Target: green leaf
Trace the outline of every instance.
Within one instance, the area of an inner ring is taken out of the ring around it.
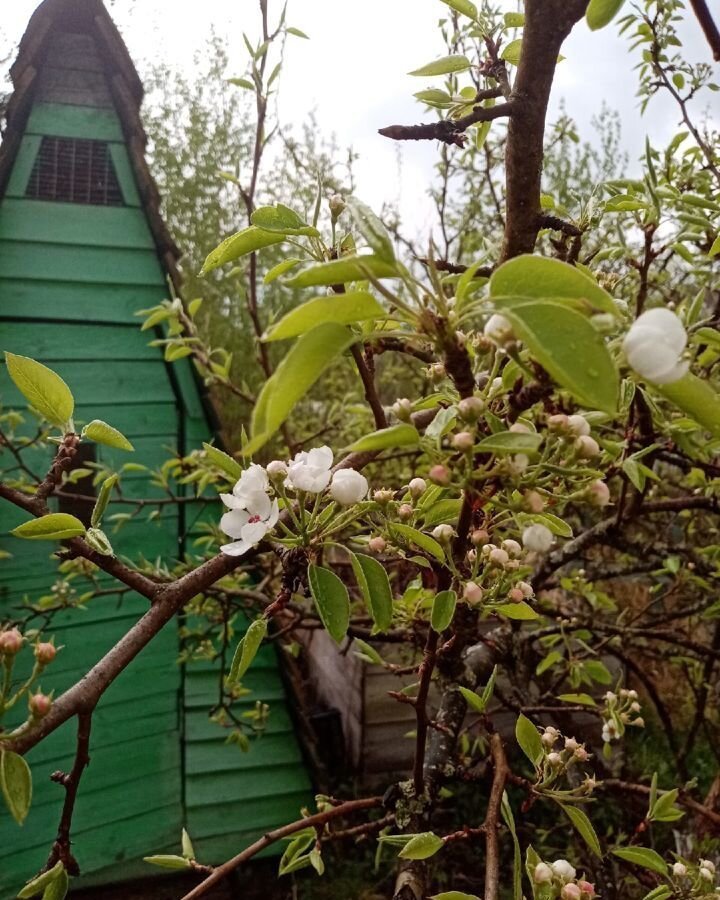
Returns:
[[[604,664],[598,660],[586,660],[583,665],[584,672],[590,676],[595,681],[600,684],[610,684],[612,680],[612,675]]]
[[[227,679],[230,686],[237,684],[247,671],[255,657],[267,633],[268,622],[264,617],[253,621],[242,638],[239,642],[235,652]]]
[[[85,534],[86,529],[82,522],[74,516],[64,513],[52,513],[21,524],[11,531],[14,536],[29,540],[63,540]]]
[[[427,859],[435,854],[443,847],[444,843],[442,839],[431,832],[426,832],[413,835],[403,848],[398,855],[401,859],[418,860]]]
[[[347,201],[347,209],[359,231],[376,257],[391,264],[395,262],[395,254],[391,239],[383,223],[369,207],[354,197],[349,197]]]
[[[668,868],[666,863],[658,853],[648,848],[634,847],[628,847],[626,848],[616,849],[612,851],[613,855],[627,862],[643,867],[663,876],[667,876]]]
[[[617,317],[620,313],[611,295],[593,279],[576,267],[555,259],[530,255],[521,255],[501,265],[491,276],[490,285],[491,296],[495,299],[503,297],[516,298],[521,297],[539,299],[565,298],[584,301],[592,310],[609,313]]]
[[[543,755],[542,744],[539,732],[534,724],[521,713],[517,720],[515,732],[517,741],[526,756],[534,766],[537,766]]]
[[[673,895],[672,889],[667,885],[660,885],[645,895],[643,900],[669,900]]]
[[[468,706],[471,710],[479,713],[483,713],[486,705],[481,697],[474,691],[461,686],[458,689],[466,701]]]
[[[624,4],[624,0],[590,0],[586,13],[586,20],[591,30],[598,30],[610,23],[620,10]]]
[[[294,236],[309,236],[316,237],[320,235],[317,229],[305,223],[299,215],[285,205],[279,203],[274,206],[259,207],[251,214],[251,223],[265,231]]]
[[[111,447],[132,452],[134,448],[130,441],[118,430],[104,422],[96,419],[87,424],[82,430],[81,437]]]
[[[678,820],[684,816],[684,812],[675,805],[680,791],[676,788],[664,793],[657,799],[649,813],[648,818],[653,821],[669,822]]]
[[[375,624],[376,630],[380,632],[388,631],[392,623],[393,601],[391,588],[386,570],[378,560],[363,554],[350,553],[351,564],[363,598]]]
[[[266,285],[271,283],[288,271],[300,264],[302,260],[298,258],[290,258],[282,261],[268,271],[264,277],[263,281]]]
[[[536,667],[536,675],[541,675],[546,671],[558,663],[564,660],[563,654],[556,650],[554,650],[547,655]]]
[[[686,413],[700,425],[716,436],[720,436],[720,398],[715,390],[705,381],[689,372],[681,379],[671,384],[653,386],[654,390],[658,392]]]
[[[597,704],[593,697],[585,693],[567,693],[565,694],[557,695],[557,699],[564,702],[581,705],[592,706],[597,706]]]
[[[356,655],[362,659],[373,664],[381,665],[384,663],[382,658],[375,648],[366,642],[354,636],[353,641],[353,647],[357,646]]]
[[[541,524],[548,528],[552,533],[558,536],[570,538],[574,535],[571,526],[562,519],[550,513],[521,513],[517,515],[518,522],[523,528],[533,524]]]
[[[462,500],[458,499],[444,499],[423,510],[423,526],[427,529],[431,529],[437,525],[457,521],[462,507]]]
[[[512,602],[495,607],[495,611],[500,613],[508,618],[516,620],[533,620],[539,618],[539,615],[533,608],[523,601],[518,602]]]
[[[468,58],[462,55],[450,55],[438,59],[419,68],[408,73],[414,76],[435,76],[449,74],[466,70],[470,68],[471,64]]]
[[[210,462],[227,475],[233,481],[237,481],[240,477],[242,473],[242,467],[236,460],[220,449],[208,443],[203,443],[203,447]]]
[[[244,78],[236,77],[231,78],[227,79],[228,83],[254,92],[256,88],[252,81]]]
[[[208,255],[199,274],[203,276],[226,263],[234,261],[248,254],[268,246],[285,241],[285,235],[270,232],[252,225],[227,238]]]
[[[435,539],[430,536],[425,534],[410,526],[392,523],[391,528],[392,532],[404,539],[407,543],[412,543],[432,556],[442,563],[445,559],[445,554],[443,548]]]
[[[720,234],[718,234],[713,243],[709,251],[708,252],[708,256],[712,258],[720,253]]]
[[[530,433],[525,433],[505,431],[490,435],[482,440],[476,447],[476,452],[493,453],[497,455],[520,454],[532,454],[537,452],[543,439],[542,434]]]
[[[295,36],[301,38],[309,40],[309,36],[305,33],[299,29],[295,27],[287,27],[286,29],[287,33]]]
[[[277,323],[270,328],[262,338],[266,341],[284,340],[302,334],[323,323],[330,322],[342,324],[350,324],[370,319],[385,318],[386,314],[384,308],[372,294],[364,291],[353,291],[342,294],[316,297],[290,311]]]
[[[511,805],[506,791],[503,791],[501,803],[501,810],[502,816],[510,832],[513,839],[513,900],[523,900],[522,887],[522,861],[520,844],[517,835],[516,827]]]
[[[436,632],[440,633],[447,629],[451,623],[453,618],[457,602],[457,593],[453,590],[447,590],[437,593],[433,601],[431,616],[431,626]]]
[[[91,524],[93,528],[98,528],[102,522],[102,518],[106,510],[111,498],[112,492],[119,479],[118,474],[113,474],[104,480],[97,497],[91,516]]]
[[[69,877],[66,870],[63,868],[59,875],[46,887],[43,893],[42,900],[63,900],[67,895],[69,888]]]
[[[476,21],[478,17],[478,10],[474,3],[469,0],[440,0],[444,3],[459,13],[468,17]]]
[[[349,595],[346,587],[340,578],[331,571],[315,564],[311,564],[308,568],[308,583],[319,614],[324,626],[333,639],[339,644],[345,636],[349,625],[350,610]]]
[[[41,874],[27,883],[17,895],[18,900],[27,900],[38,895],[45,890],[47,886],[57,879],[61,878],[64,868],[62,861],[58,861],[51,869]]]
[[[506,28],[510,28],[523,27],[525,23],[525,15],[522,13],[509,12],[504,14],[504,24]]]
[[[357,452],[359,451],[380,450],[405,446],[414,446],[418,444],[420,436],[414,426],[404,423],[401,423],[376,431],[361,438],[351,445],[349,450]]]
[[[178,870],[185,869],[189,869],[191,865],[190,861],[184,857],[176,855],[155,855],[142,858],[145,862],[162,868],[174,869]]]
[[[188,859],[195,859],[195,853],[191,838],[186,829],[183,827],[181,834],[181,843],[183,856]]]
[[[602,852],[599,840],[592,824],[590,820],[584,811],[578,807],[560,804],[563,810],[575,827],[593,853],[600,858],[602,858]]]
[[[429,900],[481,900],[477,895],[473,895],[453,890],[454,891],[445,892],[432,896]]]
[[[618,372],[603,339],[586,317],[572,309],[551,301],[533,301],[507,309],[504,313],[511,321],[515,332],[537,360],[558,383],[569,391],[584,405],[611,413],[616,411],[619,383]]]
[[[513,65],[518,66],[519,64],[522,47],[522,39],[517,39],[507,44],[502,53],[500,58]]]
[[[32,797],[32,777],[30,769],[23,757],[8,750],[0,750],[0,787],[7,807],[18,826],[23,824],[29,811]]]
[[[370,275],[376,278],[397,277],[398,273],[396,266],[374,255],[354,255],[307,267],[285,282],[288,287],[301,288],[316,286],[328,286],[366,279]]]
[[[8,373],[16,386],[31,406],[52,424],[65,428],[71,421],[74,409],[74,398],[69,388],[62,378],[49,368],[32,359],[6,352],[5,357]]]
[[[296,404],[302,398],[334,360],[358,339],[347,327],[332,323],[325,323],[301,336],[280,363],[272,377],[264,384],[254,408],[252,420],[252,439],[244,449],[245,454],[250,456],[266,443],[285,421]]]

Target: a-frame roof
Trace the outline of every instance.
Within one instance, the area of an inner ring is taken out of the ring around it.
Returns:
[[[160,197],[145,158],[147,139],[140,117],[140,108],[144,92],[142,83],[119,31],[101,0],[43,0],[33,14],[20,44],[17,58],[10,70],[14,90],[5,109],[6,125],[0,149],[0,199],[4,194],[38,86],[40,72],[47,59],[55,35],[62,31],[89,35],[98,47],[111,97],[121,123],[135,179],[160,260],[179,291],[180,281],[176,265],[180,253],[168,231],[160,212]]]

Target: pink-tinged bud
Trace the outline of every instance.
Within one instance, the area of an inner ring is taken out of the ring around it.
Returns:
[[[685,877],[687,874],[687,868],[684,864],[680,862],[673,863],[672,869],[673,875],[677,877]]]
[[[398,515],[401,520],[406,521],[412,518],[414,512],[413,507],[409,504],[401,504],[398,510]]]
[[[573,737],[567,737],[564,744],[566,750],[574,751],[577,750],[580,745],[578,741]]]
[[[471,537],[471,541],[474,546],[482,546],[488,543],[489,539],[489,535],[487,531],[483,529],[477,529],[472,532]]]
[[[533,880],[535,884],[543,884],[550,883],[553,878],[553,874],[552,870],[548,864],[544,862],[539,862],[536,866],[533,873]]]
[[[606,483],[600,480],[596,480],[590,484],[587,490],[588,501],[594,506],[601,508],[607,506],[610,502],[610,492]]]
[[[474,564],[477,559],[477,552],[474,548],[467,551],[466,558],[470,564]]]
[[[480,398],[476,397],[463,398],[458,404],[457,407],[460,417],[467,422],[476,422],[484,412],[485,404]]]
[[[548,430],[554,433],[566,433],[569,429],[569,419],[567,415],[563,414],[556,414],[549,417],[547,421],[547,426]]]
[[[516,583],[515,587],[521,591],[523,595],[523,599],[531,599],[534,595],[534,590],[532,586],[528,583],[524,581],[520,581]]]
[[[524,502],[525,506],[530,512],[537,513],[542,512],[545,507],[545,499],[536,491],[529,491],[524,496]]]
[[[593,898],[596,896],[595,889],[593,884],[584,880],[582,880],[577,883],[582,895],[584,895],[582,900],[587,900],[587,898]]]
[[[466,431],[455,434],[451,442],[454,448],[463,452],[467,452],[473,449],[475,441],[473,434]]]
[[[40,692],[29,697],[29,707],[30,711],[35,718],[43,718],[48,714],[52,706],[52,701],[50,697]]]
[[[469,604],[474,605],[480,603],[482,600],[484,592],[482,588],[474,582],[471,581],[466,583],[463,593],[463,597]]]
[[[589,757],[589,753],[584,746],[579,746],[574,752],[574,756],[578,761],[583,762],[587,761]]]
[[[16,655],[22,648],[23,644],[23,638],[20,632],[17,628],[13,628],[0,633],[0,653],[12,656]]]
[[[560,896],[562,900],[581,900],[581,891],[577,884],[573,883],[568,883],[563,888]]]
[[[512,602],[517,603],[522,602],[524,598],[522,592],[516,586],[509,591],[508,595],[508,599]]]
[[[338,194],[335,194],[330,197],[328,204],[333,219],[337,219],[346,207],[346,203],[342,195]]]
[[[582,415],[575,414],[568,417],[567,422],[570,433],[576,436],[586,436],[590,434],[590,425]]]
[[[598,443],[595,439],[588,435],[581,435],[575,442],[574,446],[578,456],[584,459],[590,459],[600,455],[600,448]]]
[[[377,553],[381,553],[385,550],[387,545],[385,539],[380,536],[375,536],[370,539],[368,543],[369,549],[373,552]]]
[[[35,650],[35,656],[38,662],[44,665],[51,663],[54,659],[57,653],[55,646],[49,642],[36,643]]]
[[[449,486],[451,479],[451,474],[449,469],[443,465],[438,464],[433,466],[432,466],[429,472],[429,479],[435,484],[441,486]]]
[[[411,480],[408,485],[409,491],[413,498],[417,498],[423,494],[427,490],[427,485],[424,479],[417,477]]]
[[[559,752],[554,751],[548,754],[547,759],[548,764],[553,767],[559,767],[562,763],[562,758]]]
[[[434,363],[430,368],[430,375],[431,379],[435,382],[439,382],[443,380],[446,376],[446,370],[444,364],[440,363]]]
[[[488,556],[490,563],[498,567],[503,567],[509,562],[509,555],[504,549],[496,548],[491,550]]]
[[[522,555],[522,547],[518,542],[512,539],[507,539],[502,541],[501,546],[510,556],[516,558]]]

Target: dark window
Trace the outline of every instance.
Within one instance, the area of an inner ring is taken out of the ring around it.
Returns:
[[[90,527],[91,514],[94,506],[93,499],[97,496],[93,482],[95,476],[91,474],[80,478],[73,483],[68,483],[57,493],[58,501],[58,512],[70,514],[81,520],[86,527]],[[81,443],[78,447],[69,472],[78,469],[88,468],[87,464],[96,462],[95,444]],[[63,490],[67,493],[75,496],[63,496]],[[78,499],[86,496],[88,500]]]
[[[110,206],[124,205],[123,197],[107,143],[102,141],[45,136],[42,141],[26,190],[26,197],[40,200]]]

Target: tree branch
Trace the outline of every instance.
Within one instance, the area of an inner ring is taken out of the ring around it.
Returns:
[[[690,0],[690,4],[698,20],[713,53],[713,59],[720,62],[720,32],[707,6],[706,0]]]
[[[471,113],[458,119],[446,119],[431,123],[407,126],[399,125],[390,126],[379,129],[379,134],[396,141],[409,140],[437,140],[450,145],[463,146],[466,138],[464,131],[472,125],[514,115],[513,105],[510,101],[491,107],[478,107]]]

